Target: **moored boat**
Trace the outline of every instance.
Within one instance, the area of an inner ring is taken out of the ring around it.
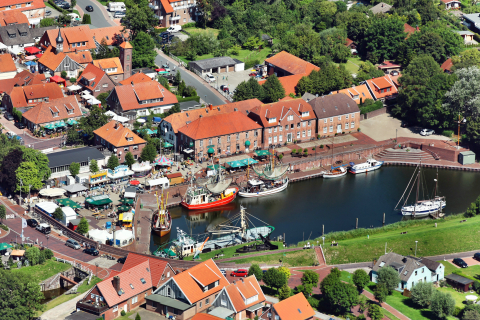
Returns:
[[[366,162],[358,164],[352,166],[349,171],[354,174],[364,173],[375,170],[380,169],[384,162],[383,161],[379,161],[372,158],[373,159],[367,159]]]
[[[191,187],[188,187],[187,191],[184,197],[181,202],[181,205],[190,210],[196,210],[213,208],[225,205],[233,201],[236,197],[238,193],[238,187],[227,188],[219,193],[213,193],[209,191],[206,187],[202,186],[195,186]]]
[[[158,209],[153,213],[152,220],[152,231],[161,237],[171,232],[172,221],[170,213],[167,208],[167,203],[166,199],[168,199],[168,192],[167,194],[167,198],[164,199],[162,191],[161,201],[159,205],[158,201],[158,197],[156,194],[157,201],[157,205]]]
[[[323,178],[328,179],[336,178],[344,176],[347,174],[347,170],[343,167],[336,167],[338,168],[333,168],[332,170],[324,172],[323,174]]]

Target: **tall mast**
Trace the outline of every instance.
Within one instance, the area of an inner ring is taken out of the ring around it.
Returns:
[[[332,155],[331,168],[333,171],[333,162],[334,156],[333,158],[334,152],[333,153],[334,145],[334,136],[332,139]]]
[[[438,169],[437,167],[437,172],[435,181],[436,183],[435,182],[435,187],[434,200],[437,196],[438,184]]]
[[[417,179],[417,188],[416,197],[416,201],[414,205],[414,216],[416,213],[416,207],[418,204],[419,190],[420,186],[421,172],[421,160],[420,163]]]

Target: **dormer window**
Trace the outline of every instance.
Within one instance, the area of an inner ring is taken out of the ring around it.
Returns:
[[[258,301],[258,294],[254,296],[247,299],[244,299],[245,304],[247,305],[252,303],[256,301]]]
[[[276,122],[276,118],[275,117],[273,118],[269,118],[268,121],[270,123],[275,123]]]
[[[53,115],[54,119],[56,117],[59,117],[59,113],[58,112],[54,112]]]
[[[133,141],[133,137],[127,137],[127,141]]]
[[[309,111],[305,111],[307,112],[302,112],[302,117],[308,117],[309,115]]]

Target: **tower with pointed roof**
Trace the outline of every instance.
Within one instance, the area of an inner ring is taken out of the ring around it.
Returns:
[[[55,41],[56,41],[56,53],[63,52],[63,41],[64,41],[61,35],[61,29],[59,28],[58,36],[57,37]]]
[[[124,73],[124,78],[122,79],[126,79],[129,78],[132,74],[132,58],[133,48],[131,44],[127,41],[125,41],[119,46],[120,52],[120,61],[122,65]]]

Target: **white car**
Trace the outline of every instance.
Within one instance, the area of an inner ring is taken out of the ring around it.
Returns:
[[[175,26],[170,26],[166,31],[170,33],[176,32],[180,32],[182,29],[183,28],[179,25],[173,25]]]
[[[212,74],[208,73],[205,75],[205,79],[209,82],[215,82],[216,80],[214,76]]]
[[[121,11],[116,11],[114,15],[114,18],[122,18],[126,16],[126,13]]]
[[[419,133],[423,136],[427,136],[431,135],[435,133],[435,131],[431,129],[424,129]]]

